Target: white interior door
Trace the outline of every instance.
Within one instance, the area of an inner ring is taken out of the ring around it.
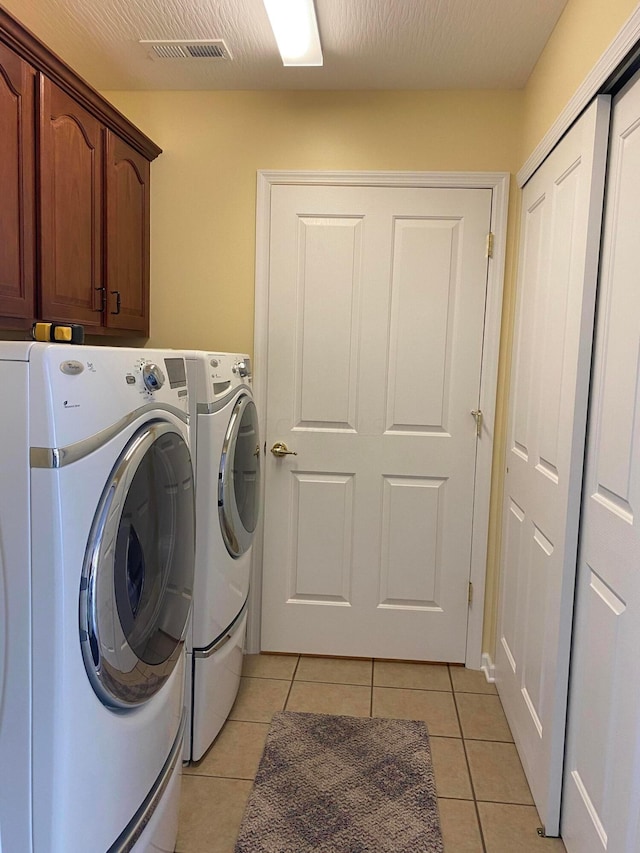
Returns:
[[[490,226],[492,191],[485,189],[443,189],[307,185],[272,187],[270,246],[262,641],[263,650],[430,660],[465,661],[477,434],[472,410],[478,409],[487,275],[486,239]],[[277,458],[268,451],[275,442],[284,442],[297,454]]]
[[[638,223],[640,219],[640,83],[632,82],[614,102],[607,188],[586,473],[585,480],[574,639],[571,670],[569,723],[562,819],[562,834],[569,853],[638,853],[640,847],[640,569],[640,304]]]
[[[569,659],[586,418],[609,111],[609,98],[598,98],[530,180],[523,191],[520,254],[506,468],[501,571],[501,598],[496,656],[496,677],[500,695],[546,834],[558,835]]]

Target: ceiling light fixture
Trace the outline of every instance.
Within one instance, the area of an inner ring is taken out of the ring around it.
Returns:
[[[263,0],[284,66],[323,66],[323,58],[313,0]]]

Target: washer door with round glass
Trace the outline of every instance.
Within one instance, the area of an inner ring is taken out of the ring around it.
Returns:
[[[251,546],[258,519],[260,486],[260,451],[258,421],[256,407],[250,396],[242,393],[235,403],[224,440],[220,468],[218,501],[221,532],[228,551],[234,559],[246,552]]]
[[[189,450],[179,429],[167,422],[155,421],[147,424],[134,435],[118,459],[103,492],[94,521],[85,557],[80,592],[80,636],[85,665],[95,691],[105,704],[121,709],[140,705],[160,690],[172,672],[182,652],[192,595],[194,570],[195,513],[193,475]]]

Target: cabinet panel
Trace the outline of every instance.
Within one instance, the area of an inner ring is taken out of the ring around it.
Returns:
[[[106,166],[105,170],[106,214],[106,276],[107,306],[104,323],[109,328],[137,331],[148,335],[149,313],[149,185],[150,165],[148,160],[136,152],[126,143],[107,130],[106,135]]]
[[[13,326],[28,326],[34,314],[35,269],[35,247],[34,243],[35,223],[35,171],[34,167],[35,145],[34,101],[35,85],[35,70],[8,48],[0,44],[0,150],[0,235],[0,315],[9,318]]]
[[[87,326],[100,326],[103,308],[102,271],[102,124],[47,78],[41,77],[40,94],[40,160],[41,194],[40,200],[41,296],[40,312],[42,319],[81,323]]]
[[[162,152],[157,146],[5,10],[0,5],[0,329],[27,329],[35,318],[84,324],[89,334],[126,335],[148,335],[149,317],[149,163]]]

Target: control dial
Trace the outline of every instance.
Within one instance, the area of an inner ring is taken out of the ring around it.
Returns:
[[[150,362],[144,364],[142,371],[142,376],[145,387],[148,391],[153,392],[158,390],[165,384],[165,377],[161,369],[154,363],[148,363]]]
[[[238,375],[243,378],[251,377],[251,367],[250,360],[251,359],[247,358],[243,360],[238,362],[233,366],[232,371],[233,373]]]

